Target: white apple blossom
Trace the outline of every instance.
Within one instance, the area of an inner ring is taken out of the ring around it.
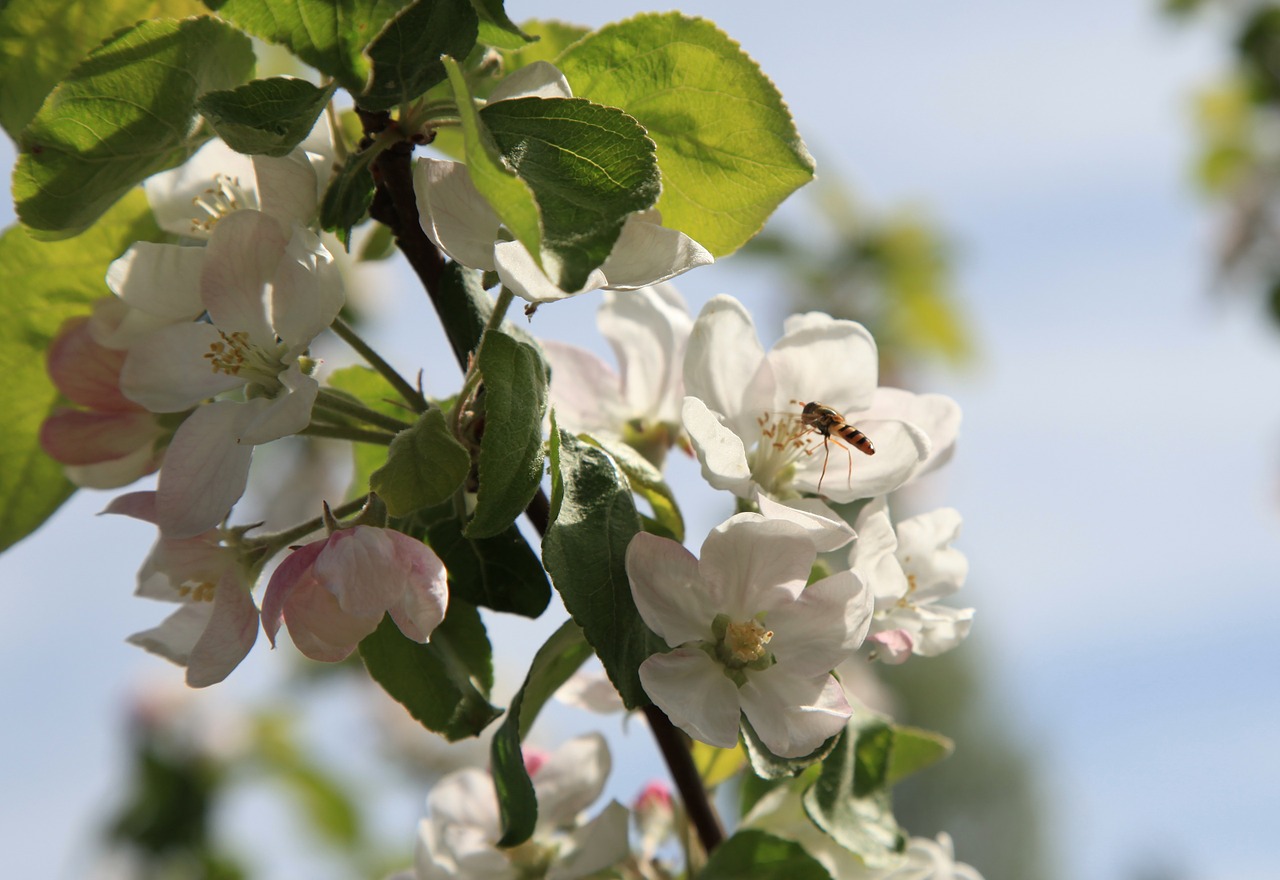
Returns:
[[[712,530],[702,547],[700,560],[676,542],[643,532],[635,536],[627,549],[626,566],[636,604],[645,623],[674,650],[648,657],[638,671],[647,694],[676,724],[696,739],[727,749],[737,744],[740,715],[744,714],[766,746],[780,757],[805,756],[843,728],[852,711],[831,670],[857,650],[866,634],[872,609],[871,596],[852,571],[843,571],[805,587],[818,550],[808,530],[793,522],[743,512]]]
[[[714,262],[712,255],[686,234],[662,226],[660,212],[651,209],[629,215],[609,256],[601,266],[591,272],[585,284],[577,291],[564,291],[549,278],[524,245],[503,235],[500,218],[473,184],[465,164],[423,157],[414,166],[414,186],[422,228],[428,237],[452,259],[468,267],[496,272],[504,285],[514,293],[532,303],[550,302],[597,289],[631,290],[661,282],[696,267]],[[545,62],[536,62],[511,74],[490,97],[489,103],[524,97],[561,98],[573,97],[569,85],[557,68]]]
[[[187,668],[186,680],[191,687],[204,687],[221,681],[241,662],[255,643],[259,627],[259,614],[250,594],[256,573],[248,571],[234,549],[225,545],[218,529],[184,539],[160,537],[140,569],[136,594],[147,598],[180,603],[181,607],[156,627],[130,636],[127,641]],[[104,512],[130,516],[154,524],[157,519],[155,492],[128,493],[113,500]]]
[[[789,317],[783,338],[767,353],[759,342],[751,316],[736,299],[722,295],[708,302],[694,324],[684,365],[685,398],[682,416],[707,480],[714,486],[751,500],[760,492],[785,502],[804,494],[820,494],[840,503],[882,495],[899,487],[949,454],[959,423],[959,408],[948,397],[877,388],[877,350],[871,335],[859,324],[814,312]],[[834,434],[828,437],[801,421],[805,403],[818,403],[834,410],[872,439],[874,455],[856,451]]]
[[[872,499],[861,511],[853,524],[858,536],[851,550],[848,562],[875,595],[875,612],[868,641],[875,642],[877,655],[889,663],[904,662],[911,654],[933,657],[952,649],[968,635],[974,613],[973,608],[957,608],[936,603],[962,588],[969,566],[963,554],[951,546],[960,529],[961,517],[955,509],[945,508],[912,517],[893,526],[885,498]]]
[[[387,613],[406,637],[424,644],[445,616],[448,600],[447,572],[438,556],[420,541],[396,530],[361,525],[332,532],[328,537],[297,548],[274,571],[263,599],[262,625],[273,647],[281,624],[285,624],[296,647],[312,660],[335,662],[347,658],[362,639],[374,632]]]
[[[619,368],[617,372],[590,351],[565,343],[544,340],[541,345],[552,371],[549,397],[559,425],[575,432],[585,432],[601,438],[617,437],[643,452],[658,467],[667,451],[681,436],[680,416],[683,396],[682,368],[686,346],[693,320],[683,299],[673,285],[664,283],[624,293],[606,291],[597,314],[598,327],[616,354]]]
[[[413,871],[396,875],[392,880],[574,880],[610,868],[630,854],[627,835],[628,810],[613,801],[591,821],[583,824],[579,815],[600,796],[611,764],[605,740],[597,733],[570,740],[547,756],[525,754],[538,805],[538,821],[533,837],[516,848],[499,849],[496,845],[502,833],[494,782],[486,772],[471,767],[447,775],[433,786],[427,799],[428,817],[420,821]]]

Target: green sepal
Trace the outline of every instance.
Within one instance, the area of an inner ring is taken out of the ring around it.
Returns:
[[[413,641],[402,634],[389,615],[385,616],[377,630],[359,643],[359,652],[372,678],[426,728],[440,734],[450,741],[478,735],[500,712],[487,701],[493,678],[492,653],[483,623],[476,608],[451,596],[446,618],[431,635],[431,640],[425,645]]]
[[[233,89],[208,92],[197,100],[198,109],[220,138],[239,153],[284,157],[308,136],[336,89],[336,83],[321,89],[304,80],[287,77],[273,77],[267,79],[255,80]]]
[[[543,541],[543,562],[570,615],[581,627],[627,707],[633,710],[650,702],[638,679],[638,667],[651,654],[668,650],[667,646],[647,628],[635,605],[625,567],[626,548],[640,528],[628,480],[608,454],[555,427],[554,419],[550,440],[552,490],[550,524]]]
[[[814,164],[776,87],[739,45],[706,20],[675,12],[642,15],[599,29],[567,48],[556,62],[578,95],[605,105],[623,108],[638,120],[657,144],[664,189],[657,205],[666,226],[683,231],[717,257],[734,252],[758,231],[780,202],[814,176]]]
[[[370,487],[385,503],[392,516],[404,516],[422,508],[435,506],[447,501],[464,482],[470,470],[470,455],[451,433],[443,412],[436,406],[423,413],[411,428],[401,431],[391,443],[385,464],[370,475]]]
[[[864,710],[855,714],[824,761],[818,778],[802,797],[804,808],[810,819],[844,848],[857,855],[870,868],[885,868],[897,863],[906,846],[906,836],[898,825],[891,808],[889,773],[894,735],[892,725],[885,719]]]
[[[448,574],[451,596],[458,596],[475,605],[532,618],[540,617],[550,601],[551,587],[540,561],[515,524],[493,537],[473,539],[465,536],[463,523],[451,501],[418,513],[417,520],[425,525],[429,544],[445,564]]]
[[[0,411],[5,412],[5,430],[0,433],[0,551],[36,530],[76,488],[64,476],[62,466],[45,455],[38,442],[41,425],[62,400],[46,371],[46,351],[65,319],[90,313],[92,302],[111,295],[104,282],[108,265],[136,241],[162,238],[141,190],[133,190],[102,216],[93,226],[74,240],[49,242],[33,239],[23,227],[10,227],[0,238],[0,351],[0,371],[7,379],[0,386]]]
[[[81,233],[142,179],[185,162],[210,136],[207,129],[197,124],[197,99],[206,92],[234,87],[252,75],[254,57],[249,39],[225,23],[208,17],[145,21],[119,32],[92,52],[49,96],[19,138],[20,153],[13,177],[13,191],[19,217],[33,234],[43,238],[65,238]]]
[[[529,839],[533,832],[537,818],[537,805],[534,791],[523,760],[521,744],[543,705],[592,653],[580,628],[571,620],[565,622],[536,653],[524,682],[509,706],[506,716],[494,735],[491,747],[491,765],[498,801],[503,835],[497,845],[501,847],[515,846]]]
[[[810,856],[801,844],[774,836],[758,829],[739,830],[711,854],[705,866],[696,876],[698,880],[800,880],[831,880],[830,874],[817,860]]]
[[[484,334],[477,365],[484,380],[483,418],[484,426],[479,455],[479,483],[474,514],[464,532],[469,539],[490,537],[505,531],[526,508],[537,492],[543,476],[545,458],[542,437],[542,422],[546,410],[548,371],[540,352],[532,345],[516,340],[502,331],[490,330]]]

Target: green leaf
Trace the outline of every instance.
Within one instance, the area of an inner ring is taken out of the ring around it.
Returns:
[[[0,238],[0,360],[0,371],[7,379],[0,386],[0,412],[5,413],[5,430],[0,433],[0,550],[7,548],[40,526],[75,489],[63,475],[62,467],[44,455],[38,443],[39,428],[60,398],[45,370],[45,351],[65,319],[89,312],[91,302],[110,295],[104,280],[108,265],[136,241],[161,238],[141,190],[135,190],[105,214],[94,226],[72,242],[37,242],[21,227],[10,227]]]
[[[493,301],[480,284],[481,273],[451,261],[446,263],[440,278],[440,293],[434,303],[458,364],[465,366],[468,356],[476,350],[493,308]]]
[[[372,110],[387,110],[418,97],[447,78],[441,56],[465,58],[477,41],[478,18],[470,0],[417,0],[389,21],[368,48],[368,56],[373,60],[373,79],[366,91],[356,96],[358,106]]]
[[[14,139],[32,118],[49,92],[97,45],[110,34],[147,16],[152,0],[8,0],[0,5],[0,126]]]
[[[195,19],[146,21],[120,32],[98,48],[53,91],[19,138],[20,154],[12,182],[19,217],[27,227],[52,238],[69,237],[82,231],[136,184],[154,173],[182,164],[208,137],[208,130],[196,125],[197,99],[206,92],[233,87],[251,75],[254,61],[250,39],[224,23],[205,17]]]
[[[371,676],[423,726],[453,741],[477,734],[501,713],[486,700],[493,678],[491,650],[482,622],[475,608],[462,601],[451,599],[447,616],[425,646],[405,638],[388,614],[375,632],[360,642],[359,651]]]
[[[577,291],[609,255],[629,214],[652,207],[662,189],[655,146],[635,119],[615,107],[600,106],[582,98],[525,98],[490,102],[479,115],[502,154],[505,164],[532,190],[542,220],[542,266],[553,282],[566,291]]]
[[[521,743],[543,705],[592,653],[579,627],[572,621],[566,621],[537,652],[522,686],[513,699],[503,722],[495,733],[491,748],[491,765],[498,798],[503,834],[497,846],[508,847],[524,842],[532,835],[537,818],[537,806],[534,791],[523,761]]]
[[[818,779],[803,795],[804,808],[811,820],[843,847],[857,855],[871,868],[889,867],[906,846],[906,838],[893,815],[890,802],[889,771],[894,731],[885,719],[863,711],[853,717],[829,756],[825,759]]]
[[[362,245],[357,259],[361,261],[380,261],[389,258],[395,254],[397,250],[393,234],[388,226],[379,223],[374,226]]]
[[[602,104],[623,108],[640,122],[657,145],[664,189],[657,205],[665,225],[685,232],[718,257],[733,252],[757,232],[780,202],[814,176],[814,165],[775,86],[741,48],[709,21],[674,13],[641,15],[603,28],[568,48],[557,62],[576,94]]]
[[[836,746],[840,735],[833,736],[808,755],[795,758],[788,758],[775,755],[763,742],[745,716],[741,717],[741,733],[753,771],[760,778],[766,780],[778,780],[797,776],[816,763],[827,757]]]
[[[199,110],[221,139],[237,152],[282,157],[295,148],[311,131],[317,119],[336,90],[336,83],[321,89],[304,80],[287,77],[273,77],[268,79],[255,80],[233,89],[206,93],[196,102]]]
[[[662,473],[647,459],[632,447],[623,443],[607,443],[584,433],[583,440],[608,452],[627,477],[633,491],[641,495],[650,505],[653,510],[656,523],[672,539],[681,543],[684,539],[684,522],[672,489],[662,478]]]
[[[690,743],[693,759],[704,788],[711,789],[737,776],[746,764],[746,755],[740,744],[728,749],[714,747],[700,741],[695,740]]]
[[[401,431],[391,443],[386,463],[371,475],[370,487],[382,498],[392,516],[404,516],[416,510],[437,505],[448,500],[463,483],[470,471],[471,461],[467,451],[455,438],[447,425],[444,413],[436,406],[422,414],[411,428]]]
[[[475,106],[462,71],[454,59],[445,57],[444,62],[457,107],[465,145],[464,151],[468,173],[475,187],[492,207],[515,239],[521,242],[541,267],[541,222],[538,206],[530,189],[506,164]]]
[[[896,784],[906,777],[946,758],[954,751],[954,744],[952,740],[940,734],[914,727],[893,725],[893,739],[888,766],[886,772],[886,783],[891,786]]]
[[[548,374],[546,364],[535,346],[516,340],[500,331],[487,331],[480,347],[478,367],[484,379],[484,426],[479,458],[479,484],[474,515],[464,533],[470,538],[490,537],[505,531],[526,508],[538,490],[544,471],[542,423],[546,408]]]
[[[473,539],[466,537],[463,524],[450,501],[418,514],[426,528],[428,542],[447,567],[451,595],[457,595],[472,604],[531,618],[538,618],[550,602],[551,588],[539,559],[515,525],[492,537]]]
[[[416,97],[445,78],[439,59],[442,53],[464,58],[476,40],[477,17],[468,0],[347,0],[339,4],[329,0],[205,0],[207,6],[253,35],[285,46],[294,54],[347,89],[363,109],[382,110]]]
[[[497,48],[518,49],[535,39],[524,32],[510,19],[505,11],[503,0],[469,0],[479,18],[479,42]]]
[[[646,627],[635,605],[625,567],[625,552],[640,527],[627,478],[608,453],[580,441],[570,433],[557,429],[553,420],[551,444],[552,479],[551,522],[543,541],[543,561],[571,616],[581,627],[627,707],[635,709],[650,702],[638,679],[637,668],[651,654],[667,650],[665,644]]]
[[[736,833],[712,853],[703,869],[697,876],[698,880],[799,880],[830,880],[830,874],[798,843],[778,838],[759,830],[744,830]]]
[[[368,148],[357,153],[349,155],[326,190],[320,206],[320,224],[324,229],[335,233],[349,251],[351,240],[351,229],[363,220],[373,200],[375,185],[370,167],[380,151]]]

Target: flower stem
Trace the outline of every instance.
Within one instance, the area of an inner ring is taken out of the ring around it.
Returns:
[[[331,329],[361,355],[369,365],[385,378],[397,391],[406,402],[418,413],[424,412],[428,406],[421,392],[406,380],[370,346],[362,339],[350,325],[338,317],[331,325]]]
[[[272,534],[257,536],[251,539],[252,543],[269,551],[263,557],[264,561],[286,546],[311,534],[325,525],[324,517],[316,517],[289,529]],[[368,501],[367,497],[361,497],[348,502],[330,511],[331,515],[339,519],[360,511]]]
[[[373,426],[397,433],[413,426],[412,425],[390,416],[380,413],[330,389],[320,389],[315,405],[317,409],[352,417]]]

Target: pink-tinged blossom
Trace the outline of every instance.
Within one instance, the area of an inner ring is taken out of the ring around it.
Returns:
[[[169,433],[150,412],[122,395],[118,380],[127,352],[102,345],[95,339],[90,316],[82,316],[67,320],[51,343],[47,356],[47,369],[56,388],[77,407],[60,407],[42,423],[39,439],[44,452],[63,465],[68,478],[80,486],[103,489],[125,486],[159,467],[161,440]]]
[[[579,815],[601,795],[611,764],[607,746],[599,733],[572,739],[544,759],[530,775],[538,805],[537,825],[531,839],[514,848],[497,848],[502,832],[497,795],[490,774],[471,767],[447,775],[434,785],[427,799],[428,817],[420,821],[413,871],[396,874],[393,880],[572,880],[595,874],[617,864],[629,854],[626,808],[613,801],[593,819],[583,824]]]
[[[361,525],[332,532],[328,537],[297,548],[275,569],[263,599],[263,626],[272,645],[283,622],[297,648],[310,659],[332,662],[342,660],[389,614],[405,636],[423,644],[445,616],[448,601],[447,578],[443,563],[426,545],[398,531]]]
[[[638,672],[646,692],[671,720],[694,738],[717,747],[730,748],[737,744],[740,716],[744,714],[765,745],[779,757],[805,756],[843,728],[852,711],[831,670],[856,651],[866,635],[872,609],[871,596],[852,571],[843,571],[805,587],[818,550],[809,531],[794,522],[744,512],[715,528],[703,544],[700,560],[675,541],[642,532],[628,546],[626,567],[637,607],[646,624],[674,650],[646,658]]]
[[[866,504],[853,524],[858,536],[850,552],[849,563],[875,595],[875,612],[868,641],[875,644],[877,656],[886,662],[899,663],[914,655],[933,657],[954,648],[968,635],[974,614],[973,608],[957,608],[938,603],[962,588],[969,566],[963,553],[951,546],[960,531],[961,517],[954,509],[944,508],[903,520],[893,527],[885,498],[878,498]]]
[[[788,503],[802,494],[819,494],[840,503],[887,494],[947,457],[959,425],[959,408],[949,398],[877,387],[878,357],[874,340],[862,325],[815,312],[791,316],[785,323],[783,337],[767,353],[760,343],[750,314],[732,297],[721,295],[708,302],[693,325],[684,365],[685,397],[682,416],[708,483],[750,500],[759,492]],[[852,448],[832,432],[830,438],[803,422],[800,415],[806,402],[828,406],[872,440],[875,452],[869,455]]]
[[[643,789],[633,805],[633,813],[634,823],[641,839],[640,850],[640,861],[645,862],[650,861],[663,843],[674,835],[676,830],[676,811],[670,789],[662,782],[652,781]]]
[[[222,681],[246,656],[256,640],[260,618],[250,593],[255,575],[246,569],[235,550],[223,544],[220,531],[212,530],[204,534],[183,539],[159,538],[138,573],[137,595],[153,599],[180,603],[181,607],[157,627],[131,635],[127,641],[187,668],[186,681],[191,687],[203,687]],[[153,524],[157,520],[155,492],[136,492],[114,499],[104,512],[130,516]]]
[[[575,432],[585,432],[601,438],[615,437],[635,447],[660,468],[666,452],[683,435],[680,423],[683,396],[682,365],[692,320],[684,301],[672,284],[660,284],[630,292],[605,291],[597,316],[598,327],[617,355],[618,372],[589,351],[566,343],[543,341],[541,345],[551,368],[550,400],[560,426]]]
[[[607,260],[590,274],[581,289],[567,292],[556,285],[523,245],[504,233],[500,218],[475,187],[465,164],[423,157],[414,166],[414,184],[421,225],[427,236],[453,260],[469,267],[495,272],[510,291],[532,303],[550,302],[598,289],[634,290],[666,280],[698,266],[714,262],[710,253],[686,234],[662,226],[661,214],[653,209],[629,215]],[[516,98],[572,98],[568,83],[556,68],[545,62],[536,62],[512,73],[490,97],[489,104]],[[544,264],[555,255],[543,253]]]

